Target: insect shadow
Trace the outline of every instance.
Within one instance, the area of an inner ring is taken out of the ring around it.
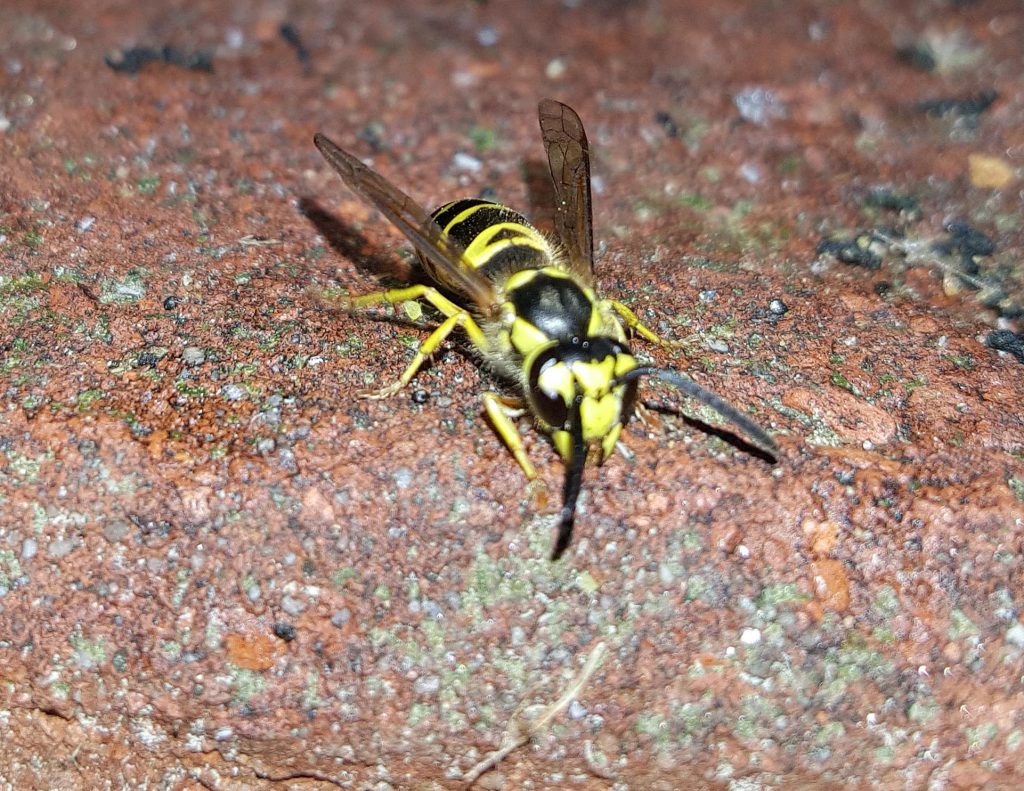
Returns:
[[[653,402],[645,399],[641,402],[646,409],[659,415],[671,416],[679,419],[688,426],[703,434],[715,437],[736,449],[756,458],[770,465],[775,465],[778,461],[777,457],[748,441],[740,434],[731,431],[726,427],[707,423],[700,419],[686,414],[678,407],[660,402]]]
[[[404,262],[396,255],[383,253],[380,246],[368,240],[356,226],[331,213],[315,200],[310,198],[300,198],[299,210],[316,229],[332,249],[357,267],[383,280],[391,280],[402,284],[428,282],[420,268],[411,262]]]
[[[436,288],[450,298],[455,297],[433,280],[413,258],[406,260],[382,247],[380,242],[369,241],[356,226],[333,214],[312,198],[300,198],[299,210],[316,229],[332,249],[385,287],[397,287],[424,283]],[[398,326],[428,331],[436,324],[429,316],[422,320],[413,320],[398,310],[391,315],[381,312],[360,312],[368,319]],[[470,363],[476,364],[479,358],[471,346],[454,338],[450,346]],[[328,298],[318,295],[317,299],[326,310],[349,313],[346,309],[332,304]],[[433,361],[429,360],[424,364],[424,371],[430,367]]]

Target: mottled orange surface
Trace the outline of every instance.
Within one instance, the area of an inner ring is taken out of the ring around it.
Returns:
[[[479,788],[1014,788],[1023,786],[1024,433],[1021,362],[984,344],[993,328],[1020,331],[1024,141],[1024,12],[1018,2],[619,2],[155,3],[7,1],[0,20],[0,781],[15,788],[461,788],[460,776],[558,697],[602,641],[608,655],[552,727],[479,778]],[[486,191],[544,221],[534,176],[543,166],[535,103],[555,96],[579,110],[592,140],[599,286],[685,350],[634,347],[658,364],[683,369],[770,428],[784,452],[774,467],[727,441],[670,388],[648,385],[642,397],[658,413],[624,432],[625,452],[587,473],[574,542],[562,563],[548,561],[564,471],[546,437],[520,425],[542,481],[531,487],[482,415],[480,392],[502,386],[458,337],[393,400],[361,401],[357,393],[396,378],[436,317],[348,315],[325,307],[335,292],[363,293],[411,274],[404,244],[382,218],[345,189],[310,142],[323,130],[428,206]],[[995,242],[969,284],[931,247],[956,220]],[[818,241],[874,230],[899,240],[874,270],[816,254]],[[983,97],[997,93],[983,112],[925,111],[922,102]],[[880,208],[870,198],[878,187],[916,200],[916,211]],[[134,74],[107,65],[129,63],[137,46],[154,56]],[[291,24],[303,51],[279,34]]]

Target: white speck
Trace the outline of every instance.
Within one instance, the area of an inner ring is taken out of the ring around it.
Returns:
[[[311,356],[307,361],[307,367],[316,367],[324,362],[324,358],[320,356]]]
[[[587,715],[587,709],[577,700],[573,700],[570,704],[567,713],[568,717],[573,720],[581,719]]]
[[[288,615],[296,616],[302,613],[306,606],[299,600],[290,596],[283,596],[281,602],[281,607]]]
[[[1024,649],[1024,624],[1018,622],[1008,628],[1005,634],[1005,641],[1020,649]]]
[[[746,645],[755,645],[761,641],[761,630],[754,628],[746,628],[741,632],[740,641]]]
[[[238,401],[244,399],[246,396],[246,391],[241,387],[235,384],[229,384],[224,386],[221,390],[222,395],[229,401]]]
[[[75,543],[73,539],[61,539],[53,541],[49,544],[47,552],[48,556],[52,558],[61,558],[69,554],[75,547]]]
[[[233,728],[225,726],[217,730],[214,734],[214,739],[217,741],[225,741],[233,736]]]
[[[567,69],[566,59],[559,57],[551,60],[547,65],[545,69],[545,75],[548,79],[555,80],[562,78],[565,74]]]
[[[431,675],[419,678],[414,682],[414,690],[417,694],[426,695],[430,695],[434,694],[438,691],[440,684],[440,680],[438,676]]]
[[[925,665],[920,665],[917,669],[918,674],[924,677],[929,677],[929,671]]]
[[[162,732],[158,731],[152,721],[144,717],[134,719],[131,724],[132,730],[137,739],[144,745],[149,748],[154,748],[167,739]]]
[[[747,559],[751,556],[751,552],[749,548],[745,545],[740,544],[736,548],[735,553],[742,559]]]
[[[758,184],[762,179],[762,172],[760,166],[754,163],[748,162],[744,162],[739,169],[739,175],[745,180],[752,184]]]
[[[775,93],[769,89],[761,87],[751,87],[743,90],[735,95],[733,101],[744,120],[760,125],[765,125],[772,120],[786,117],[787,113],[786,107]]]
[[[30,559],[36,555],[38,548],[37,540],[30,538],[23,540],[21,555],[22,559],[25,560]]]
[[[726,657],[731,658],[735,656],[736,650],[734,646],[728,646],[725,650]]]
[[[189,346],[184,349],[182,353],[182,361],[185,365],[192,366],[201,365],[205,360],[205,351],[199,347]]]
[[[853,347],[857,345],[858,341],[858,336],[850,336],[842,340],[843,344],[848,347]]]
[[[488,25],[477,31],[477,39],[480,44],[485,47],[492,47],[500,41],[501,35],[497,29],[492,26]]]
[[[478,82],[478,78],[474,73],[463,70],[452,71],[451,79],[452,85],[457,88],[470,88]]]
[[[462,152],[457,152],[453,157],[453,165],[456,169],[471,172],[479,172],[482,168],[482,162],[477,158],[469,154]]]
[[[80,232],[86,232],[92,228],[96,221],[95,216],[86,216],[78,221],[76,224],[76,229]]]
[[[393,478],[397,487],[400,489],[407,489],[412,485],[414,478],[414,473],[409,467],[399,467],[393,474]]]
[[[243,46],[245,39],[243,31],[238,28],[229,28],[225,34],[225,43],[232,49],[239,49]]]

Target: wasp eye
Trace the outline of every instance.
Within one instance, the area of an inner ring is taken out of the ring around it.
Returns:
[[[529,380],[529,397],[536,415],[554,428],[564,428],[568,418],[567,398],[571,397],[562,394],[561,389],[572,388],[572,376],[567,364],[561,360],[554,349],[542,354],[531,366]]]

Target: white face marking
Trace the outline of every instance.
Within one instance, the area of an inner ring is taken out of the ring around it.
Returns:
[[[549,359],[542,364],[538,379],[538,385],[543,393],[549,398],[566,400],[566,394],[572,386],[572,374],[567,365],[555,359]]]

